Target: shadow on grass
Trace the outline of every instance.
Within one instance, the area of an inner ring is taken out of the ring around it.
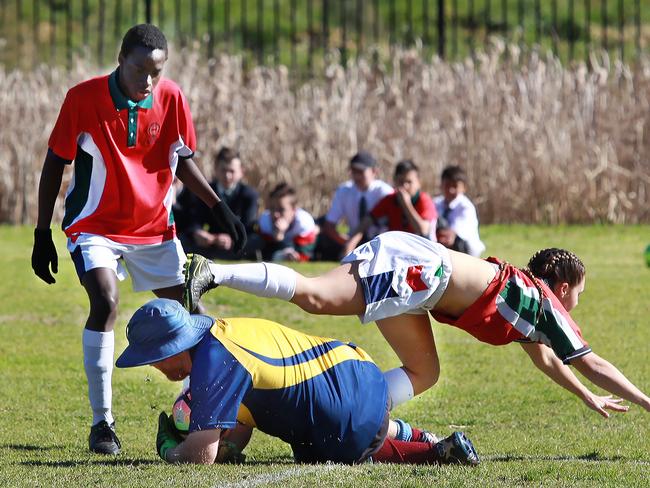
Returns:
[[[72,468],[91,465],[100,466],[132,467],[153,465],[164,464],[160,460],[125,458],[118,458],[102,460],[81,460],[45,461],[35,460],[37,461],[23,461],[19,463],[24,466],[39,467]],[[296,465],[292,458],[277,458],[266,460],[251,460],[246,462],[245,465],[250,466],[294,465]]]
[[[489,456],[485,459],[494,462],[530,461],[579,461],[602,462],[636,461],[631,459],[627,459],[621,456],[613,456],[605,457],[596,452],[591,452],[582,455],[574,456],[544,456],[522,455]]]
[[[5,448],[14,450],[19,451],[40,451],[59,450],[63,448],[60,446],[41,446],[22,444],[4,444],[0,446],[0,448]]]
[[[148,459],[136,459],[130,458],[122,459],[116,458],[118,459],[102,460],[78,460],[56,461],[24,461],[20,463],[21,465],[35,467],[45,467],[72,468],[82,466],[94,465],[99,466],[124,466],[133,467],[160,464],[160,461]]]

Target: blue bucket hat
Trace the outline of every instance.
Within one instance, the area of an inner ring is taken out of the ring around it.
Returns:
[[[116,362],[116,366],[122,368],[133,367],[157,362],[168,358],[189,349],[198,343],[214,323],[214,319],[205,315],[190,315],[178,301],[159,298],[148,302],[136,311],[127,325],[126,333],[129,344]]]

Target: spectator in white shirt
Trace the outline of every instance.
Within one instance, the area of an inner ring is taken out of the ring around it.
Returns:
[[[337,229],[337,225],[342,222],[346,222],[349,232],[357,228],[362,218],[370,212],[373,208],[384,196],[393,193],[392,186],[378,178],[377,162],[371,154],[365,151],[360,151],[351,158],[349,167],[350,169],[351,179],[340,185],[335,192],[330,208],[322,224],[322,229],[320,246],[322,250],[321,258],[327,260],[339,260],[346,244],[350,238],[349,234],[343,234]],[[366,232],[360,244],[371,239],[386,229],[373,225]]]
[[[441,174],[441,189],[443,194],[439,196],[434,200],[439,217],[436,232],[438,242],[451,249],[478,257],[486,249],[479,236],[479,224],[475,206],[465,194],[466,188],[466,174],[460,166],[447,166]]]

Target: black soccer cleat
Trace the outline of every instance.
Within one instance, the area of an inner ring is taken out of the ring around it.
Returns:
[[[202,295],[208,291],[217,287],[218,285],[214,283],[214,276],[210,270],[209,265],[210,261],[204,257],[198,254],[188,254],[185,266],[185,281],[183,295],[183,305],[189,313],[195,313]]]
[[[461,464],[475,466],[479,464],[480,460],[472,443],[462,432],[454,432],[453,434],[435,444],[433,447],[436,461],[441,464]]]
[[[115,422],[109,425],[104,419],[97,424],[91,427],[89,438],[89,447],[90,451],[101,454],[115,455],[120,453],[121,445],[115,431]]]

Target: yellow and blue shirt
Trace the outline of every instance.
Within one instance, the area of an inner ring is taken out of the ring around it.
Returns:
[[[190,432],[207,429],[235,427],[237,421],[260,430],[291,444],[295,454],[317,460],[330,460],[340,462],[355,462],[373,441],[383,423],[386,413],[387,387],[382,373],[363,350],[349,343],[307,335],[267,320],[250,318],[219,319],[192,352],[191,390],[192,394]]]

